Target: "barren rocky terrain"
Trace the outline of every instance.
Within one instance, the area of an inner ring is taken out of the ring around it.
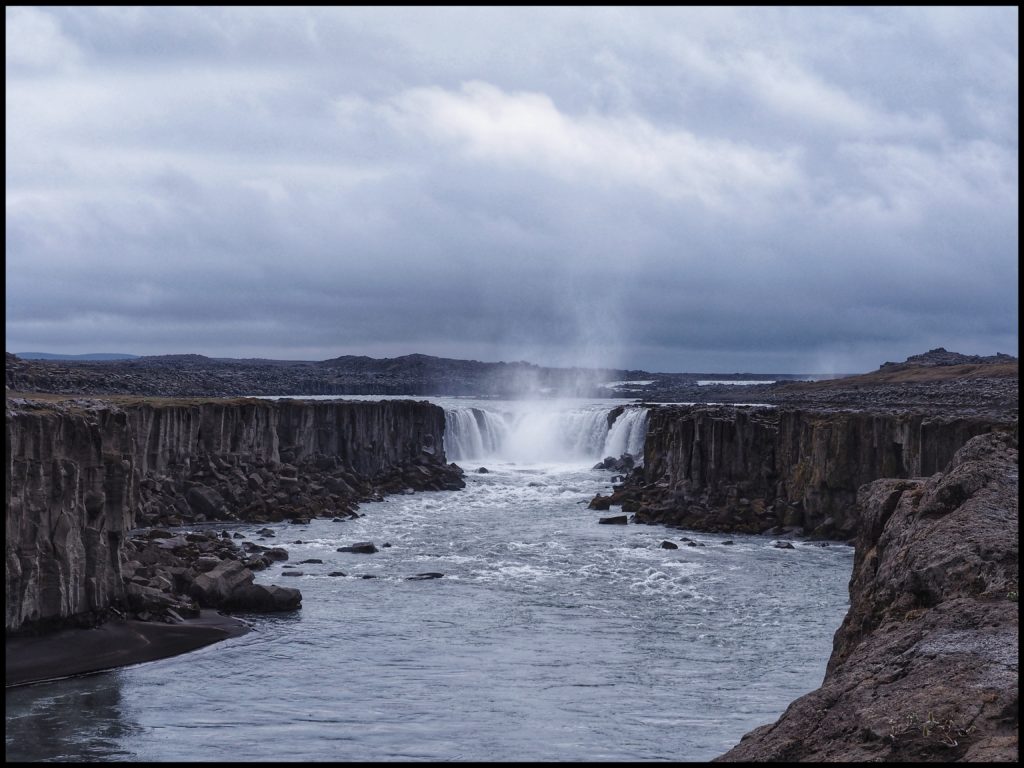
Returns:
[[[322,361],[286,361],[255,359],[218,359],[195,355],[165,355],[123,360],[23,360],[7,353],[6,382],[8,391],[101,395],[185,396],[316,395],[459,395],[504,397],[545,396],[617,397],[655,402],[704,403],[755,403],[809,407],[904,410],[909,408],[984,413],[1015,411],[1018,398],[1018,359],[1007,355],[964,355],[938,348],[900,363],[886,362],[875,372],[853,376],[804,381],[815,374],[683,373],[655,373],[639,370],[547,368],[524,362],[488,363],[414,355],[388,359],[348,356]],[[765,384],[700,384],[704,381],[746,381],[775,379]]]

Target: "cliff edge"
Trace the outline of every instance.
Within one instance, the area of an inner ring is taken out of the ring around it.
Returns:
[[[6,398],[6,446],[5,633],[94,625],[107,619],[109,611],[178,616],[204,608],[224,607],[243,598],[249,609],[272,610],[296,607],[299,590],[280,588],[268,595],[252,588],[252,570],[267,566],[268,559],[287,559],[287,553],[247,542],[242,548],[215,532],[175,535],[168,531],[137,529],[190,526],[201,523],[303,521],[313,517],[353,517],[356,504],[392,492],[462,488],[462,469],[446,463],[443,450],[444,410],[430,403],[394,400],[377,402],[128,398],[99,400],[40,396]]]
[[[1018,454],[1016,438],[1003,432],[971,438],[942,471],[927,479],[882,479],[861,486],[857,498],[863,513],[850,589],[851,607],[837,634],[822,687],[792,703],[776,723],[757,728],[717,761],[1016,761],[1018,757]]]

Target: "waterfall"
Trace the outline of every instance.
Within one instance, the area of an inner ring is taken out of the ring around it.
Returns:
[[[624,410],[614,422],[608,432],[604,442],[603,456],[619,457],[622,453],[629,453],[640,463],[642,462],[648,417],[648,409],[640,407],[632,407]]]
[[[517,462],[533,462],[592,461],[611,455],[618,456],[628,451],[641,461],[647,420],[647,408],[627,406],[609,428],[608,417],[611,409],[606,406],[566,407],[560,403],[507,403],[503,410],[474,407],[455,407],[446,409],[445,451],[450,460],[457,461],[496,459]]]
[[[445,410],[446,427],[444,437],[446,455],[452,460],[470,458],[487,457],[496,454],[507,438],[508,427],[502,417],[494,413],[478,408],[457,408]]]

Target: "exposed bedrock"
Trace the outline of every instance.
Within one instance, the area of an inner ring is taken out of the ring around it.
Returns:
[[[938,472],[971,437],[995,430],[1016,433],[1016,421],[984,417],[927,416],[919,413],[886,413],[699,406],[669,406],[650,409],[644,463],[612,497],[611,504],[621,504],[625,512],[636,512],[636,522],[663,523],[698,530],[760,533],[783,527],[820,538],[850,539],[857,531],[856,493],[861,484],[883,477],[918,477]]]
[[[119,559],[121,540],[132,525],[137,489],[130,436],[124,414],[112,415],[102,427],[97,419],[45,411],[8,410],[6,426],[6,508],[5,627],[16,628],[27,622],[78,616],[84,618],[124,598]]]
[[[139,587],[158,589],[159,584],[140,584],[138,574],[123,573],[123,564],[132,559],[127,533],[134,528],[158,525],[171,526],[214,521],[302,521],[314,516],[352,516],[356,504],[395,491],[462,488],[462,469],[446,463],[443,450],[444,410],[425,401],[314,402],[247,400],[115,404],[7,400],[5,627],[10,630],[31,626],[95,621],[111,607],[138,602]],[[128,596],[124,576],[136,584]]]
[[[755,729],[718,761],[1018,761],[1018,710],[1019,591],[1018,454],[1016,437],[1008,434],[990,434],[971,439],[942,471],[925,480],[883,479],[862,486],[857,499],[864,520],[857,537],[848,613],[836,636],[822,687],[792,703],[776,723]]]

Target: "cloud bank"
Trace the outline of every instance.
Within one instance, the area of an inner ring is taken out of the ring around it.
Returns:
[[[67,352],[200,353],[217,356],[322,359],[343,354],[391,356],[415,352],[465,358],[641,368],[660,371],[855,372],[939,346],[974,354],[1018,353],[1018,10],[1014,8],[710,8],[451,8],[55,8],[7,8],[7,349]]]

